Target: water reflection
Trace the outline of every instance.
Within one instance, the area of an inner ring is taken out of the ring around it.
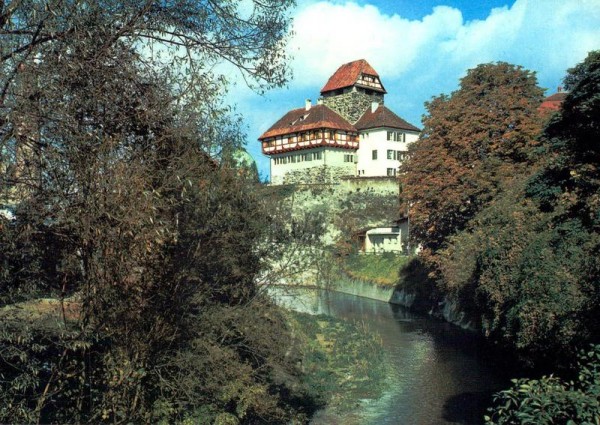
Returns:
[[[490,403],[492,393],[507,386],[507,377],[494,362],[488,348],[474,335],[450,324],[412,313],[399,306],[339,293],[301,289],[295,290],[276,288],[272,292],[280,305],[311,314],[324,314],[346,320],[362,322],[381,336],[385,353],[392,366],[387,393],[378,400],[364,402],[361,424],[420,425],[455,424],[481,424],[485,409]],[[313,424],[325,424],[344,423],[325,412],[321,412],[314,419]]]

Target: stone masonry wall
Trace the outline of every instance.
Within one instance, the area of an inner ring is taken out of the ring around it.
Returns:
[[[338,183],[342,177],[346,177],[350,174],[347,167],[330,166],[326,166],[314,167],[303,170],[298,170],[290,171],[284,175],[282,182],[272,182],[272,184],[327,184]]]
[[[365,93],[352,90],[352,91],[342,94],[323,98],[323,104],[336,112],[352,124],[355,124],[358,120],[371,105],[372,102],[377,102],[383,104],[384,97],[382,93],[374,93],[369,95]]]
[[[392,194],[399,195],[399,180],[395,177],[343,177],[340,182],[342,186],[353,192],[366,191],[370,191],[374,193],[385,195],[386,194]]]

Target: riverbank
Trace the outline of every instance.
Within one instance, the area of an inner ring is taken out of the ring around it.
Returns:
[[[438,299],[439,294],[435,290],[434,284],[430,282],[419,267],[419,262],[417,257],[388,254],[381,255],[370,254],[349,256],[340,260],[336,263],[337,273],[332,273],[332,277],[326,283],[317,283],[317,287],[357,296],[386,302],[400,306],[441,319],[467,330],[474,331],[479,331],[477,324],[469,315],[459,309],[457,303],[448,297]]]

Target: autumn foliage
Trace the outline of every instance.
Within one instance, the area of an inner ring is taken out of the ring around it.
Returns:
[[[241,146],[239,126],[220,102],[226,86],[207,69],[222,59],[234,64],[258,87],[278,86],[286,80],[281,41],[287,29],[286,2],[255,2],[252,17],[239,20],[237,5],[226,1],[160,3],[111,0],[79,3],[56,1],[0,2],[0,24],[3,33],[0,48],[0,200],[3,204],[0,227],[0,423],[283,423],[307,417],[293,398],[304,396],[293,388],[297,373],[294,358],[287,353],[290,336],[282,315],[259,290],[256,280],[264,258],[269,216],[252,180],[221,162],[221,152]],[[158,43],[169,60],[152,54]]]
[[[531,151],[536,145],[541,123],[536,111],[544,92],[539,88],[534,74],[519,67],[505,63],[480,65],[470,70],[461,81],[460,88],[449,96],[442,95],[433,99],[426,104],[428,112],[423,121],[424,126],[421,138],[410,147],[410,160],[401,166],[402,199],[409,208],[413,236],[427,252],[434,253],[446,243],[448,237],[466,228],[470,219],[502,191],[502,183],[516,176],[526,173],[532,164]]]

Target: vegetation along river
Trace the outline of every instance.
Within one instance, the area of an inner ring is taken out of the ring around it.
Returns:
[[[385,360],[389,365],[383,393],[375,400],[357,400],[355,405],[360,406],[359,420],[354,422],[362,424],[426,425],[449,424],[482,424],[486,407],[491,403],[491,394],[508,386],[508,372],[491,355],[490,349],[476,335],[444,322],[410,312],[402,307],[382,302],[341,293],[301,288],[272,288],[272,293],[279,304],[296,311],[315,315],[320,314],[360,324],[380,336]],[[315,414],[312,424],[348,424],[344,418],[326,409]]]

